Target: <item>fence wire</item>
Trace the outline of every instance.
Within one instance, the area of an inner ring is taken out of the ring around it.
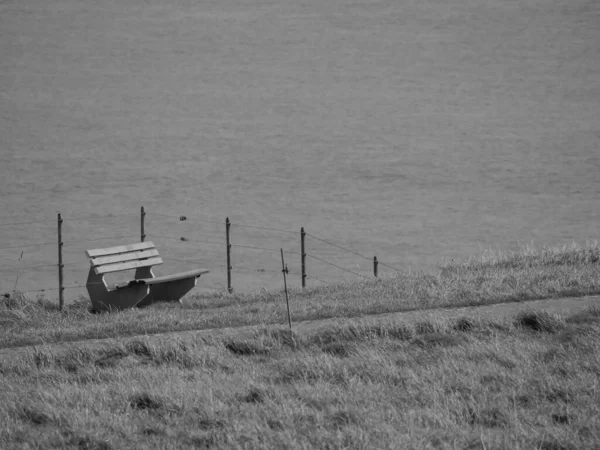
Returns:
[[[19,293],[24,294],[37,292],[56,291],[57,291],[61,288],[57,287],[47,287],[49,288],[44,288],[33,290],[18,291]],[[64,286],[62,289],[64,290],[79,289],[86,289],[86,286]]]
[[[0,250],[15,249],[19,249],[31,247],[37,247],[54,245],[55,247],[57,244],[57,242],[47,242],[43,243],[39,243],[25,244],[4,247],[0,247]]]
[[[16,226],[34,224],[38,224],[55,223],[56,225],[56,220],[45,220],[43,221],[27,221],[23,222],[5,223],[0,223],[0,227],[11,226]]]
[[[177,258],[167,257],[163,257],[162,259],[166,261],[167,261],[179,262],[188,264],[190,263],[199,264],[203,264],[207,261],[195,260],[186,260]]]
[[[308,233],[306,233],[306,236],[308,236],[318,241],[325,243],[329,245],[345,251],[352,254],[356,255],[360,257],[371,261],[373,257],[368,257],[359,253],[341,246],[333,243],[327,240],[320,238]]]
[[[135,216],[139,217],[139,213],[125,213],[121,214],[112,214],[101,216],[96,215],[84,217],[68,217],[62,216],[64,223],[69,222],[84,221],[88,221],[101,219],[103,220],[124,217],[130,217]]]
[[[314,259],[326,264],[333,266],[339,269],[350,273],[363,278],[367,279],[368,277],[365,276],[358,273],[345,268],[333,263],[329,262],[325,260],[315,256],[308,253],[307,252],[306,256]]]
[[[57,267],[57,263],[53,264],[49,264],[33,266],[27,266],[16,268],[12,268],[0,269],[0,272],[22,272],[26,270],[27,269],[34,269],[48,267]]]
[[[330,284],[330,283],[324,280],[318,278],[314,276],[308,275],[307,273],[307,278],[310,279],[311,279],[321,282],[321,283]]]
[[[107,236],[95,238],[88,239],[78,240],[73,241],[67,240],[63,237],[63,244],[65,245],[86,243],[87,242],[94,242],[102,240],[113,240],[124,239],[139,238],[139,235],[128,235],[124,236]]]
[[[275,284],[282,271],[279,255],[283,247],[292,282],[296,282],[296,275],[301,280],[302,274],[300,270],[301,252],[289,248],[300,247],[300,232],[276,227],[230,222],[230,237],[232,286],[243,290],[252,286],[268,287]],[[142,220],[146,239],[165,240],[161,254],[164,260],[177,264],[200,264],[208,266],[209,270],[217,262],[218,270],[210,275],[214,278],[199,288],[204,289],[226,289],[226,251],[219,250],[227,246],[225,238],[225,222],[182,215],[174,215],[145,211],[146,221]],[[78,223],[117,219],[124,217],[141,217],[139,213],[122,213],[118,214],[63,217],[62,252],[70,254],[87,251],[86,244],[110,240],[114,241],[131,240],[140,241],[142,233],[105,235],[111,227],[101,227],[106,231],[102,236],[85,238]],[[365,279],[369,277],[348,268],[349,257],[344,253],[372,262],[373,258],[334,242],[305,232],[305,238],[314,240],[311,252],[305,252],[306,257],[355,276]],[[55,263],[3,268],[0,272],[17,274],[17,282],[25,288],[35,282],[34,270],[59,266]],[[65,281],[79,277],[80,270],[87,272],[90,263],[86,258],[63,262],[63,267],[67,268]],[[7,250],[55,246],[57,242],[42,240],[41,242],[7,245],[0,250]],[[327,270],[322,271],[318,277],[311,274],[311,267],[307,264],[306,279],[325,284],[330,284]],[[0,227],[21,226],[32,224],[57,224],[57,220],[44,220],[0,223]],[[157,224],[147,218],[159,218],[183,224],[172,234],[176,227],[165,222]],[[378,259],[378,265],[399,272],[397,268]],[[44,289],[28,290],[24,292],[40,292],[57,290],[58,286]],[[64,286],[64,289],[85,289],[85,285]],[[194,226],[202,223],[220,226],[218,230],[214,227]],[[40,274],[40,282],[49,278],[49,274],[44,275]],[[49,257],[38,258],[37,262],[45,262]],[[4,261],[12,264],[5,252]],[[214,250],[207,249],[208,246],[217,246]],[[327,250],[327,246],[340,251]],[[6,279],[3,284],[10,284]]]
[[[198,240],[197,239],[189,238],[183,236],[177,237],[172,237],[153,234],[148,234],[145,236],[155,238],[164,239],[183,242],[187,243],[188,242],[194,242],[206,244],[211,245],[216,245],[225,246],[227,245],[223,242],[218,242]]]
[[[242,228],[255,229],[260,230],[277,232],[293,234],[299,234],[299,231],[294,231],[282,229],[265,227],[263,226],[257,226],[253,225],[241,224],[236,222],[236,224],[232,223],[232,226],[234,226]]]
[[[224,225],[224,222],[218,222],[213,220],[201,219],[187,216],[183,215],[177,216],[158,213],[148,212],[146,210],[145,214],[151,216],[156,216],[160,217],[173,219],[177,220],[181,222],[187,221],[191,221],[205,223]]]
[[[231,244],[233,248],[234,247],[249,249],[254,250],[278,253],[280,252],[280,249],[267,248],[263,247],[251,246],[240,244]]]
[[[329,245],[360,257],[366,260],[373,261],[373,257],[369,257],[350,249],[344,247],[327,240],[320,238],[309,233],[306,233],[306,236]],[[389,268],[395,271],[400,272],[397,268],[382,262],[378,260],[378,265],[384,266]]]

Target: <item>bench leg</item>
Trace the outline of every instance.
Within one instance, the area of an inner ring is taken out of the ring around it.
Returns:
[[[94,311],[107,310],[121,310],[136,307],[144,298],[148,296],[150,290],[149,286],[141,284],[137,285],[133,285],[128,287],[109,291],[102,275],[97,275],[91,268],[86,285]]]
[[[142,268],[137,268],[134,277],[136,280],[139,279],[156,278],[154,274],[151,267],[140,267]],[[143,307],[151,305],[154,301],[154,299],[151,290],[149,290],[149,294],[136,306]]]

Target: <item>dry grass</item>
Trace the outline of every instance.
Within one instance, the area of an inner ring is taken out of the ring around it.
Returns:
[[[339,317],[354,317],[360,315],[445,307],[480,305],[557,297],[582,296],[600,293],[600,246],[594,242],[582,246],[574,245],[557,248],[525,248],[520,252],[505,254],[487,252],[459,263],[446,263],[435,273],[399,273],[392,277],[360,281],[291,292],[291,308],[294,321]],[[33,302],[21,295],[13,294],[0,304],[0,322],[4,325],[0,333],[0,347],[70,341],[91,338],[98,338],[249,325],[281,324],[286,322],[285,302],[282,292],[241,294],[215,294],[188,298],[183,305],[158,304],[148,308],[132,310],[116,314],[89,314],[89,300],[84,299],[67,306],[65,312],[58,311],[54,303],[42,298]]]
[[[319,334],[293,335],[281,328],[258,332],[252,337],[203,340],[188,345],[174,340],[154,345],[142,339],[129,344],[96,350],[75,350],[58,356],[42,351],[0,364],[0,418],[4,426],[0,432],[0,448],[90,448],[107,450],[121,448],[278,448],[534,449],[592,449],[600,447],[600,346],[600,313],[594,309],[575,317],[530,313],[509,321],[459,319],[409,325],[343,325]]]

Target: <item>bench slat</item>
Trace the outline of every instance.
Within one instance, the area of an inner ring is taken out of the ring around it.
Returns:
[[[154,243],[149,241],[147,242],[142,242],[133,244],[117,246],[108,248],[87,250],[86,252],[87,256],[91,258],[93,257],[104,256],[143,250],[155,248]]]
[[[143,259],[155,256],[159,256],[158,250],[154,249],[146,250],[119,254],[120,255],[106,256],[93,258],[92,257],[90,261],[93,267],[120,262],[124,262],[134,260]]]
[[[136,260],[111,264],[102,265],[94,268],[94,272],[99,275],[113,272],[126,270],[133,269],[141,267],[147,267],[164,263],[161,257],[153,257],[148,259],[140,261]]]

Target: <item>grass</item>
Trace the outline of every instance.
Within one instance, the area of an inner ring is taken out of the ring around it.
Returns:
[[[365,280],[291,292],[291,308],[294,321],[320,319],[334,317],[354,317],[362,315],[435,308],[480,305],[557,297],[582,296],[600,293],[600,247],[596,241],[582,245],[571,245],[558,248],[526,248],[514,253],[485,252],[462,262],[446,262],[434,273],[399,273],[392,277]],[[132,310],[114,314],[89,314],[89,300],[84,299],[66,307],[65,312],[58,311],[55,304],[46,299],[31,301],[22,295],[14,294],[4,299],[0,307],[0,347],[71,341],[75,340],[249,325],[283,324],[286,320],[285,300],[281,292],[247,293],[191,296],[180,305],[158,304],[148,308]]]
[[[205,339],[190,343],[172,340],[157,344],[141,339],[122,345],[93,350],[72,350],[59,356],[43,350],[0,363],[0,421],[0,448],[78,448],[82,449],[155,448],[250,448],[273,449],[285,448],[528,449],[562,450],[599,448],[600,444],[600,310],[590,310],[573,317],[530,312],[509,321],[462,318],[409,325],[396,324],[363,326],[350,323],[317,334],[293,335],[281,328],[259,331],[249,338]]]

